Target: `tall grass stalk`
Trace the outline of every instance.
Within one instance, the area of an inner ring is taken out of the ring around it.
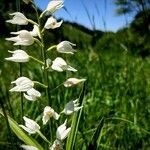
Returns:
[[[68,139],[67,138],[66,150],[71,150],[75,149],[75,144],[77,136],[78,130],[79,125],[82,112],[82,108],[79,112],[74,114],[72,118],[72,122],[71,127],[72,128],[70,133]],[[82,104],[83,106],[84,100],[83,102],[85,93],[86,89],[86,86],[84,82],[82,89],[81,94],[80,92],[79,100],[80,104]]]

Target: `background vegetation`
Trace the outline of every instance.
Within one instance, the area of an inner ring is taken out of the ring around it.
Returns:
[[[78,52],[73,56],[67,56],[61,55],[73,64],[80,72],[77,76],[87,78],[85,95],[84,100],[84,105],[74,150],[82,149],[84,150],[88,149],[92,150],[96,149],[129,150],[150,150],[150,63],[150,16],[149,1],[131,0],[135,3],[127,3],[127,1],[116,0],[117,12],[120,14],[132,13],[135,9],[136,5],[138,9],[135,14],[135,18],[128,27],[121,29],[115,33],[111,32],[93,31],[75,23],[65,22],[64,23],[61,28],[54,31],[48,31],[46,37],[45,36],[47,46],[58,43],[63,40],[68,40],[77,44],[77,48]],[[0,58],[0,98],[1,106],[4,107],[11,116],[20,124],[20,100],[17,93],[16,94],[12,94],[7,91],[10,89],[10,82],[18,77],[18,73],[19,65],[12,63],[3,61],[8,55],[8,50],[13,50],[12,44],[4,39],[5,37],[9,36],[9,31],[16,30],[16,26],[9,26],[4,20],[8,19],[8,13],[16,9],[15,3],[7,0],[7,3],[3,1],[0,2],[1,11],[0,16],[1,27],[0,50],[1,53]],[[61,74],[53,72],[49,77],[51,85],[51,97],[54,109],[59,110],[64,108],[59,108],[69,100],[77,98],[82,88],[77,89],[67,90],[62,87],[54,89],[60,84],[71,74],[67,72]],[[7,127],[7,121],[2,117],[0,117],[0,149],[12,149],[12,143],[14,143],[14,149],[19,149],[20,142],[15,136]],[[44,97],[33,103],[24,100],[24,111],[26,116],[30,116],[32,113],[32,119],[39,120],[41,119],[43,110],[46,102]],[[42,72],[38,71],[41,66],[33,62],[32,61],[24,65],[23,74],[35,80],[42,81]],[[35,56],[40,51],[35,43],[34,47],[28,47],[27,52]],[[22,4],[21,9],[26,11],[31,18],[33,15],[32,9],[27,6]],[[41,128],[42,132],[48,137],[47,132],[47,128]],[[61,54],[53,53],[51,57],[58,56]],[[29,25],[26,29],[32,29]],[[35,71],[30,72],[30,68]],[[36,136],[35,137],[43,144]],[[43,88],[39,90],[42,92]]]

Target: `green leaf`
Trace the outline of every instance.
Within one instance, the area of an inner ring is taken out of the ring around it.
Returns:
[[[33,146],[38,148],[40,150],[44,150],[38,142],[28,135],[19,127],[18,123],[9,116],[7,115],[8,120],[11,130],[15,133],[17,137],[27,145]],[[4,116],[2,112],[0,110],[0,114],[3,116]]]
[[[97,128],[94,134],[93,135],[88,147],[88,149],[98,150],[97,149],[100,142],[102,129],[103,129],[104,122],[104,118],[102,118],[99,123]]]
[[[71,131],[67,139],[66,150],[73,150],[77,135],[78,128],[82,112],[82,108],[79,112],[74,113],[71,126]],[[85,82],[84,84],[79,98],[79,103],[82,104],[83,104],[83,102],[85,91]]]

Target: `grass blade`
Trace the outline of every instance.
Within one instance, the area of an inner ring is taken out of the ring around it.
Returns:
[[[103,128],[104,123],[104,119],[103,117],[100,121],[96,130],[95,133],[94,133],[90,143],[89,144],[88,149],[97,150],[99,143],[97,142],[100,136],[101,136],[101,132]]]
[[[73,150],[77,135],[78,128],[82,112],[82,108],[81,110],[73,115],[72,123],[71,127],[71,131],[68,137],[66,146],[66,150]],[[85,83],[84,83],[81,93],[79,97],[79,103],[82,104],[83,104],[83,102],[85,91]]]
[[[8,120],[10,127],[14,133],[15,133],[18,138],[26,144],[28,145],[37,147],[39,150],[43,150],[43,149],[39,143],[31,137],[24,132],[19,126],[17,122],[13,120],[10,116],[7,115]],[[0,114],[3,116],[4,116],[2,112],[0,110]]]

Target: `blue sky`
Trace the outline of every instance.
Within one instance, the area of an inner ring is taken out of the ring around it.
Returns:
[[[67,20],[72,22],[76,22],[85,26],[91,29],[92,29],[92,26],[89,19],[85,9],[85,7],[87,8],[91,18],[94,18],[96,29],[111,31],[117,31],[118,29],[126,26],[126,20],[127,18],[128,23],[131,22],[131,21],[133,17],[131,16],[126,16],[126,19],[125,18],[124,16],[117,16],[115,13],[116,6],[114,4],[114,0],[64,0],[64,4],[69,13],[69,14],[63,9],[58,10],[54,15],[57,18],[62,18],[63,20]],[[43,10],[45,9],[47,5],[50,0],[34,0],[37,6]]]

